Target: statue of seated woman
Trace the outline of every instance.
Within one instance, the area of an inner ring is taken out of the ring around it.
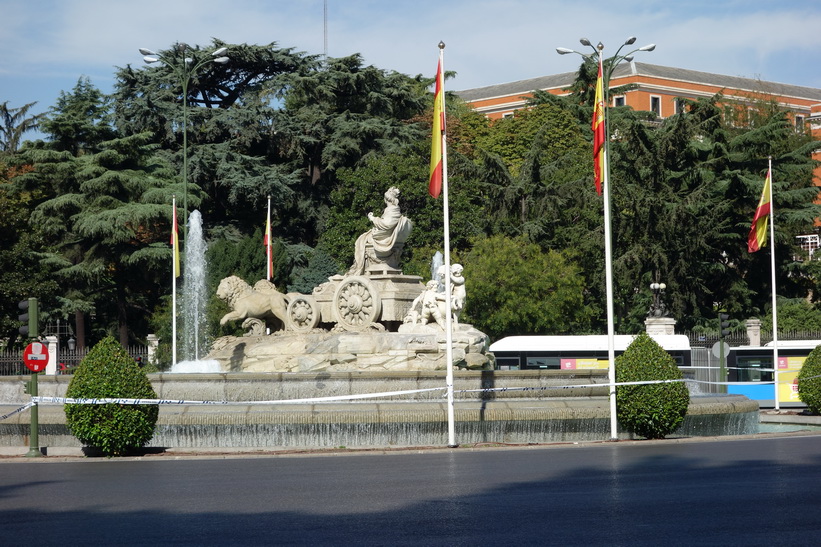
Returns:
[[[401,214],[399,203],[399,190],[393,186],[386,191],[384,198],[386,206],[381,217],[376,217],[372,212],[368,212],[368,218],[373,225],[371,229],[359,236],[355,245],[354,263],[346,275],[363,275],[375,265],[383,265],[382,270],[399,270],[398,263],[403,248],[412,228],[411,220]]]

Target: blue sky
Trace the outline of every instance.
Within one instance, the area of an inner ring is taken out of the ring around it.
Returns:
[[[655,52],[636,55],[637,60],[656,64],[821,88],[821,31],[821,1],[817,0],[621,0],[617,2],[580,2],[545,0],[328,0],[328,55],[338,57],[360,52],[368,64],[408,74],[434,75],[440,39],[446,43],[445,66],[459,75],[448,83],[449,89],[458,90],[576,70],[580,58],[555,54],[557,45],[580,50],[579,37],[603,42],[611,54],[630,34],[639,37],[635,45],[657,44]],[[166,49],[177,41],[206,46],[214,36],[231,43],[276,44],[313,54],[323,53],[323,0],[0,0],[0,102],[8,101],[12,108],[37,100],[34,112],[46,111],[63,91],[70,91],[82,75],[104,92],[111,92],[115,67],[143,65],[137,48]]]

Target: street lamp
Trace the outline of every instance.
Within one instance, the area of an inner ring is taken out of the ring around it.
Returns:
[[[609,81],[616,66],[623,60],[632,61],[632,54],[641,51],[651,51],[655,49],[654,43],[635,49],[621,56],[622,49],[633,44],[637,38],[631,36],[618,48],[614,56],[610,58],[606,72],[604,70],[603,54],[604,46],[600,41],[595,47],[586,37],[579,40],[582,45],[593,49],[593,54],[586,54],[567,48],[556,48],[557,53],[564,55],[572,53],[578,54],[586,60],[590,59],[596,61],[602,74],[602,90],[603,94],[601,108],[604,115],[605,138],[602,144],[603,156],[603,173],[602,182],[604,205],[604,220],[606,296],[609,370],[608,377],[610,386],[609,397],[611,424],[611,440],[617,440],[618,436],[616,408],[615,340],[613,290],[611,222],[610,218],[609,147],[610,136],[606,111],[609,104]]]
[[[655,44],[649,44],[635,49],[623,55],[620,55],[622,49],[635,43],[637,37],[631,36],[619,47],[614,56],[607,59],[609,61],[603,72],[603,88],[605,105],[609,104],[608,98],[609,94],[609,81],[617,65],[625,60],[629,62],[633,62],[633,54],[640,51],[645,52],[649,52],[655,49]],[[599,58],[605,46],[600,42],[595,46],[586,38],[581,38],[580,43],[593,49],[593,53],[587,54],[568,48],[556,47],[557,54],[564,55],[574,53],[579,55],[586,59],[591,59],[599,62]]]
[[[667,315],[666,307],[662,299],[666,287],[665,283],[654,282],[650,284],[650,288],[653,294],[653,302],[651,305],[648,315],[650,317],[663,317]]]
[[[194,58],[185,55],[192,48],[184,43],[177,43],[174,51],[179,55],[171,56],[155,52],[146,48],[138,48],[143,57],[144,62],[148,64],[162,62],[178,77],[182,88],[183,106],[183,182],[184,186],[183,201],[184,214],[183,219],[183,240],[187,242],[187,221],[188,209],[187,204],[188,188],[188,157],[187,148],[188,104],[187,99],[188,85],[199,69],[210,63],[224,64],[231,60],[225,55],[229,48],[221,47],[212,52],[210,56],[196,62]]]

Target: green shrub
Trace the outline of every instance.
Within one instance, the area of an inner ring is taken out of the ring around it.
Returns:
[[[72,434],[87,446],[96,447],[108,456],[121,455],[131,449],[142,447],[151,440],[158,415],[158,407],[154,405],[126,405],[110,404],[92,405],[66,404],[65,409],[67,425]],[[65,394],[70,398],[157,398],[156,394],[146,375],[115,339],[107,337],[92,348],[76,370]]]
[[[666,383],[624,386],[618,386],[616,392],[617,418],[624,428],[637,435],[651,439],[663,438],[677,429],[682,423],[689,404],[689,391],[683,382]],[[617,383],[642,381],[682,379],[683,375],[677,367],[673,358],[665,351],[646,333],[641,333],[630,345],[623,354],[617,357],[615,362]]]
[[[818,346],[810,352],[798,374],[798,391],[799,399],[808,406],[810,411],[817,414],[821,412],[821,346]]]

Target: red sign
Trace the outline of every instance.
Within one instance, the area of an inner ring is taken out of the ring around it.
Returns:
[[[48,363],[49,357],[47,346],[39,342],[31,342],[25,349],[23,353],[23,360],[25,365],[33,372],[39,372],[45,369]]]

